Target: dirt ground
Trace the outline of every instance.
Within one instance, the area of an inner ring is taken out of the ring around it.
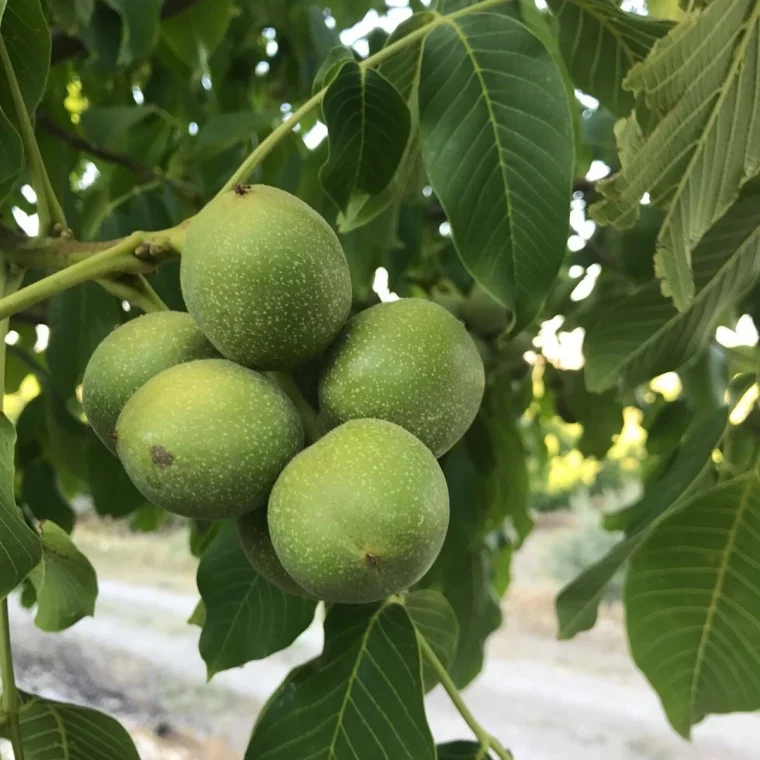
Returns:
[[[51,696],[97,706],[121,718],[136,739],[143,760],[240,760],[257,711],[290,668],[319,652],[322,632],[315,624],[290,649],[261,662],[220,674],[206,685],[204,666],[197,651],[198,629],[185,624],[198,598],[194,586],[194,561],[189,557],[182,534],[134,536],[127,541],[100,527],[89,527],[78,534],[78,542],[97,568],[101,580],[97,614],[60,635],[45,635],[34,628],[30,614],[14,603],[12,609],[14,648],[21,687]],[[554,546],[568,528],[555,526],[539,529],[519,556],[505,610],[507,625],[491,639],[485,671],[465,692],[468,703],[487,728],[511,748],[519,760],[744,760],[757,759],[760,715],[741,715],[709,719],[695,730],[693,744],[682,741],[668,727],[656,697],[628,657],[619,605],[606,606],[596,629],[569,642],[556,642],[552,602],[558,583],[546,570]],[[439,687],[426,700],[434,735],[441,741],[468,737],[468,730]]]

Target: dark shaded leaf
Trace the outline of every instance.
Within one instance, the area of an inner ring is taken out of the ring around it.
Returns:
[[[120,518],[132,513],[141,508],[147,501],[132,483],[118,458],[111,453],[96,436],[92,430],[88,428],[86,442],[86,455],[89,486],[95,509],[99,515]]]
[[[70,534],[76,521],[76,516],[70,504],[62,496],[57,483],[55,472],[49,463],[43,460],[28,463],[24,469],[21,499],[29,508],[37,520],[51,521]]]
[[[569,198],[574,159],[571,114],[562,78],[552,57],[537,38],[521,23],[501,14],[479,13],[446,19],[426,38],[420,84],[420,120],[423,138],[422,153],[429,178],[451,224],[453,240],[468,271],[491,294],[512,311],[515,332],[534,318],[559,268],[567,240]]]
[[[0,415],[0,550],[0,599],[4,598],[24,580],[29,573],[40,561],[42,554],[42,547],[38,536],[24,521],[16,505],[14,493],[14,446],[16,439],[16,430],[5,415]]]
[[[49,317],[51,333],[47,354],[48,363],[57,391],[67,398],[73,394],[76,386],[80,383],[87,363],[95,348],[121,321],[121,312],[119,302],[94,283],[87,283],[60,293],[51,300]]]
[[[622,11],[610,0],[547,0],[558,21],[560,48],[577,87],[595,97],[616,117],[628,116],[634,104],[634,95],[623,87],[623,80],[633,64],[646,58],[653,44],[674,25],[666,21],[657,21]]]
[[[194,71],[207,70],[209,58],[223,39],[232,17],[233,0],[203,0],[191,4],[181,12],[171,16],[160,25],[162,38],[175,55]]]
[[[320,179],[328,195],[344,213],[348,212],[350,202],[362,203],[370,196],[380,194],[391,180],[401,160],[410,133],[410,115],[406,104],[396,89],[378,72],[351,61],[343,64],[327,90],[323,103],[323,112],[329,135],[329,156],[320,173]]]
[[[122,20],[121,38],[117,61],[118,65],[126,65],[143,58],[149,54],[158,37],[159,29],[159,12],[164,0],[104,0],[104,2],[119,14]]]
[[[625,529],[629,536],[614,547],[601,559],[582,573],[562,589],[556,600],[559,639],[567,639],[593,627],[597,618],[598,606],[608,583],[621,566],[634,554],[662,516],[676,509],[710,461],[712,451],[718,444],[727,423],[727,411],[723,409],[714,413],[705,420],[695,423],[686,434],[672,465],[642,499],[630,507],[606,518],[607,529]]]
[[[207,611],[207,615],[199,643],[200,653],[207,666],[209,678],[221,671],[241,666],[252,660],[261,659],[288,646],[308,627],[314,615],[316,602],[287,594],[268,582],[254,571],[241,547],[234,521],[226,523],[203,554],[198,570],[198,587]]]

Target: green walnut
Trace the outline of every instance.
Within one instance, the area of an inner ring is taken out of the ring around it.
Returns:
[[[240,536],[242,548],[254,570],[273,585],[289,594],[310,598],[314,598],[298,585],[285,569],[277,556],[271,540],[266,509],[258,509],[243,516],[238,519],[238,531]]]
[[[83,405],[90,425],[101,440],[112,452],[116,451],[113,436],[118,417],[127,401],[136,390],[161,371],[185,362],[219,356],[217,351],[201,332],[189,314],[177,312],[156,312],[139,317],[117,328],[100,343],[92,355],[86,368],[82,385]]]
[[[367,419],[350,421],[332,431],[294,458],[281,473],[270,495],[268,517],[272,543],[284,568],[299,586],[322,600],[340,603],[370,603],[406,589],[422,577],[439,554],[449,521],[449,501],[445,477],[431,452],[416,438],[395,423]]]
[[[485,381],[484,368],[478,349],[463,325],[443,307],[423,299],[403,299],[395,302],[380,304],[364,311],[349,321],[326,356],[319,387],[320,412],[327,427],[357,418],[379,418],[401,425],[420,439],[438,458],[450,449],[471,425],[482,399]]]
[[[208,520],[239,516],[262,505],[278,475],[287,463],[304,446],[301,419],[291,401],[277,385],[258,373],[222,359],[208,359],[177,365],[158,374],[141,387],[127,402],[116,424],[116,444],[117,452],[131,480],[149,501],[179,515]]]
[[[181,285],[187,307],[204,333],[225,357],[258,370],[290,369],[320,354],[332,341],[348,317],[352,294],[348,265],[338,238],[324,219],[299,199],[279,189],[262,185],[248,186],[239,185],[210,202],[193,220],[187,230],[181,262]]]

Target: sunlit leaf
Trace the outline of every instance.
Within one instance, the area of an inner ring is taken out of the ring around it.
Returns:
[[[695,299],[695,277],[692,273],[692,254],[704,235],[735,201],[741,187],[760,170],[760,119],[756,118],[760,96],[756,62],[760,53],[760,6],[753,0],[728,0],[708,5],[704,11],[695,12],[654,45],[650,57],[631,68],[625,83],[627,89],[644,98],[650,111],[660,119],[649,135],[636,115],[615,125],[623,171],[596,186],[606,199],[590,209],[594,218],[601,223],[630,227],[638,217],[640,200],[646,191],[651,194],[652,203],[667,210],[658,236],[655,263],[664,291],[681,311]]]

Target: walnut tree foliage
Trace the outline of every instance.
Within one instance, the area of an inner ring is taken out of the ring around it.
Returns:
[[[760,0],[650,1],[651,16],[633,15],[613,0],[549,0],[546,12],[529,0],[410,0],[411,15],[390,35],[375,28],[359,51],[341,45],[340,33],[386,4],[376,0],[0,0],[0,316],[18,336],[5,354],[5,391],[12,394],[30,374],[41,390],[14,419],[0,418],[0,599],[20,588],[43,630],[60,631],[93,612],[98,583],[89,560],[77,549],[73,497],[87,494],[96,512],[149,530],[163,521],[85,424],[77,391],[88,357],[110,330],[161,300],[173,309],[184,309],[177,276],[181,225],[230,182],[251,181],[277,186],[302,198],[336,227],[350,263],[354,312],[375,304],[374,273],[383,266],[393,293],[439,301],[462,320],[479,345],[487,370],[486,396],[472,429],[441,461],[451,493],[451,523],[443,550],[431,570],[406,596],[371,605],[333,605],[326,616],[323,654],[289,673],[256,720],[246,758],[411,758],[509,756],[475,723],[476,740],[436,747],[425,717],[423,695],[442,678],[453,692],[479,675],[488,637],[503,624],[499,601],[508,592],[510,559],[532,532],[531,494],[549,475],[546,435],[561,421],[580,424],[577,449],[602,461],[622,428],[624,407],[639,408],[648,435],[642,498],[604,519],[608,528],[625,532],[619,543],[557,596],[558,636],[566,639],[592,627],[608,581],[625,566],[624,604],[632,657],[656,690],[673,728],[685,737],[707,714],[760,709],[760,412],[756,394],[741,415],[729,414],[758,381],[758,348],[725,348],[715,340],[717,326],[733,327],[743,314],[760,323]],[[191,620],[202,627],[199,649],[211,675],[281,651],[311,623],[317,603],[281,592],[252,569],[230,524],[191,526],[201,601]],[[128,734],[106,714],[15,691],[4,656],[0,729],[29,760],[137,758]],[[533,344],[542,322],[560,316],[565,330],[584,329],[584,370],[552,366]],[[597,224],[580,250],[567,248],[571,203]],[[684,388],[676,400],[651,390],[649,380],[676,371]],[[28,238],[15,222],[14,210],[39,215],[39,236]],[[599,273],[590,296],[574,301],[579,271]],[[313,401],[313,369],[307,366],[294,373],[305,396]],[[593,160],[609,164],[610,176],[594,183],[584,179]],[[35,327],[49,327],[47,349],[37,350]],[[598,109],[581,105],[576,90],[596,98]],[[326,140],[312,142],[318,120],[328,128]]]

